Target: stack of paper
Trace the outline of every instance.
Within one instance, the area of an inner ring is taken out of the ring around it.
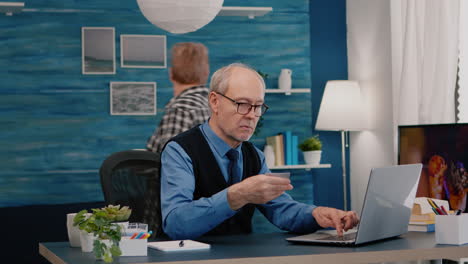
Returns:
[[[176,240],[174,241],[168,241],[152,242],[148,242],[148,247],[163,251],[177,251],[192,250],[209,249],[211,245],[204,243],[200,242],[191,240]]]

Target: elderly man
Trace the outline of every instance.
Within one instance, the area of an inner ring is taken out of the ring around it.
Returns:
[[[354,212],[303,204],[295,201],[285,192],[293,188],[289,179],[266,175],[269,171],[263,153],[249,142],[258,121],[268,108],[264,103],[265,83],[256,71],[243,64],[232,64],[216,71],[211,80],[209,99],[211,115],[208,121],[177,136],[170,140],[162,152],[161,189],[161,201],[164,232],[173,239],[190,239],[203,235],[251,233],[251,218],[256,207],[271,222],[281,229],[300,233],[313,232],[321,228],[332,227],[336,229],[339,235],[358,224],[359,219]]]

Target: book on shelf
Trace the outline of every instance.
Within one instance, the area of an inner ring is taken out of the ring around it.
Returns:
[[[266,144],[272,146],[275,158],[275,166],[280,166],[284,165],[284,151],[282,148],[281,143],[281,139],[279,139],[283,136],[278,135],[272,136],[266,138]]]
[[[297,165],[299,164],[298,157],[298,136],[296,135],[292,135],[292,157],[293,165]]]
[[[298,143],[298,136],[293,134],[291,131],[285,131],[273,136],[266,137],[266,144],[272,146],[275,158],[275,166],[292,165],[299,165],[299,161],[298,154],[299,156]]]
[[[285,165],[293,165],[292,158],[292,132],[290,131],[286,131],[280,134],[284,135],[283,136],[284,147],[285,161]]]
[[[284,144],[285,146],[284,140],[285,142],[283,134],[279,133],[281,134],[276,135],[277,142],[278,148],[278,155],[274,156],[277,157],[278,157],[278,166],[282,166],[285,165],[285,157]]]

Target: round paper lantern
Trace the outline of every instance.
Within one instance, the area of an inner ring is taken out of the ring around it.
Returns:
[[[178,34],[192,32],[197,30],[211,22],[222,8],[223,0],[137,0],[138,5],[145,18],[158,27],[167,31]]]

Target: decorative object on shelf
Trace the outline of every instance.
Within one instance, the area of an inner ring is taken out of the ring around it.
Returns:
[[[266,163],[268,167],[273,167],[275,164],[275,154],[272,146],[268,145],[265,145],[263,152],[264,152],[265,158]]]
[[[193,32],[201,28],[213,20],[222,8],[223,0],[152,0],[137,0],[138,5],[145,18],[158,27],[172,33],[179,34]]]
[[[326,85],[319,112],[316,124],[316,130],[328,130],[341,131],[342,151],[343,194],[344,196],[344,210],[347,210],[348,206],[347,195],[347,180],[345,151],[345,147],[348,147],[348,131],[359,131],[364,129],[364,116],[363,103],[359,85],[357,81],[343,80],[339,80],[337,81],[328,81]]]
[[[113,257],[119,257],[122,253],[119,245],[122,235],[122,227],[118,222],[126,221],[130,218],[131,210],[126,206],[122,207],[118,206],[108,205],[109,206],[99,209],[92,209],[92,213],[89,215],[87,210],[83,210],[77,213],[74,219],[74,226],[77,226],[82,232],[82,250],[85,252],[90,252],[89,247],[93,244],[93,251],[97,259],[102,258],[105,262],[109,263],[113,261]]]
[[[291,90],[292,86],[292,71],[289,69],[281,69],[281,71],[278,80],[278,88],[281,90]]]
[[[308,164],[312,165],[316,165],[320,164],[321,157],[322,151],[322,143],[317,134],[314,136],[306,139],[297,147],[303,152],[305,163]]]

